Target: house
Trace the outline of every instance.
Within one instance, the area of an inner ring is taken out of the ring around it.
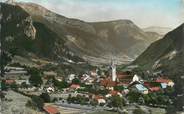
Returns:
[[[52,76],[50,77],[54,76],[53,77],[57,76],[57,73],[53,71],[45,71],[42,73],[46,76]]]
[[[49,114],[60,114],[59,110],[55,107],[51,106],[47,105],[49,106],[44,106],[44,108],[43,108],[46,113]]]
[[[118,96],[122,97],[122,95],[119,91],[115,91],[113,90],[109,92],[106,96],[108,98],[114,96]]]
[[[132,76],[127,73],[121,72],[122,73],[117,73],[117,77],[118,81],[124,83],[128,83],[129,84],[132,80],[133,76]]]
[[[70,87],[70,89],[74,89],[75,90],[80,88],[80,85],[78,84],[72,84]]]
[[[85,83],[87,85],[92,85],[93,83],[91,82],[94,82],[95,78],[92,77],[86,74],[83,74],[82,78],[81,76],[81,82]]]
[[[95,99],[98,103],[99,104],[105,104],[106,102],[106,101],[103,96],[96,95],[95,98]]]
[[[148,89],[144,86],[141,84],[136,84],[135,86],[139,93],[140,92],[143,94],[148,94]]]
[[[74,78],[75,80],[76,75],[75,74],[72,74],[68,75],[68,82],[71,82]]]
[[[105,87],[106,89],[113,90],[114,88],[117,84],[118,83],[109,79],[105,79],[100,81],[100,85]]]
[[[45,89],[47,90],[46,91],[49,93],[51,93],[55,91],[54,87],[49,87]]]
[[[90,71],[90,75],[94,77],[95,77],[99,74],[97,74],[97,69],[95,70]]]
[[[129,88],[134,91],[144,94],[148,94],[148,89],[143,85],[139,83],[135,83],[131,85],[130,84]]]
[[[6,79],[8,80],[5,80],[5,84],[11,85],[12,84],[16,83],[15,80],[10,79]]]
[[[24,79],[28,79],[29,77],[26,70],[24,68],[18,67],[12,67],[8,66],[6,67],[5,68],[5,77],[11,79],[15,79],[19,78]]]
[[[157,92],[161,90],[161,88],[159,87],[151,87],[148,89],[152,92]]]
[[[165,83],[160,83],[162,89],[163,89],[167,88],[167,84]]]
[[[121,92],[123,92],[123,94],[128,94],[129,93],[129,89],[125,89]]]
[[[157,77],[156,82],[163,83],[167,84],[167,86],[172,87],[174,86],[174,82],[172,80],[163,78],[158,78]]]
[[[89,79],[85,81],[85,84],[88,85],[93,85],[94,79],[93,78],[89,78]]]
[[[27,85],[31,85],[30,84],[29,80],[15,80],[16,84],[21,85],[22,83],[26,83]]]
[[[64,80],[63,77],[55,77],[57,81],[58,80],[60,82],[62,82]]]
[[[120,82],[116,85],[119,86],[124,86],[122,87],[127,88],[128,87],[130,83],[128,82]]]
[[[144,86],[148,88],[150,92],[156,92],[161,91],[161,88],[160,83],[156,82],[144,82]]]

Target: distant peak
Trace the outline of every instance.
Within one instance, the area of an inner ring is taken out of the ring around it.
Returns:
[[[7,0],[6,3],[14,3],[16,1],[14,0]]]
[[[131,20],[125,19],[119,19],[117,20],[112,20],[112,22],[122,22],[133,23]]]
[[[8,0],[4,3],[11,4],[12,4],[12,5],[16,3],[16,1],[14,0]]]
[[[91,22],[88,23],[108,23],[121,24],[134,24],[131,20],[125,19],[119,19],[117,20],[109,20],[105,21]]]

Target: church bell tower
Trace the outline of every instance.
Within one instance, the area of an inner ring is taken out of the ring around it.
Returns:
[[[112,58],[111,64],[111,68],[112,72],[111,76],[112,74],[112,81],[116,81],[117,80],[116,67],[114,60]]]

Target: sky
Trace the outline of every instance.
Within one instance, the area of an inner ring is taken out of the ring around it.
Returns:
[[[127,19],[131,20],[140,27],[143,28],[151,26],[155,26],[166,27],[174,28],[178,26],[184,22],[184,0],[17,0],[15,1],[27,2],[31,2],[39,4],[45,7],[50,10],[70,18],[75,18],[83,20],[88,22],[107,21],[121,19]]]

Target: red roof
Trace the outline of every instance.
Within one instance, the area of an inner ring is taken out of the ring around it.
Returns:
[[[156,82],[164,83],[168,83],[172,80],[169,79],[159,78],[155,80],[157,81]]]
[[[132,79],[133,77],[133,76],[126,74],[117,74],[117,77],[120,79]]]
[[[102,99],[104,99],[104,97],[99,95],[96,95],[95,98],[95,100]]]
[[[101,80],[100,83],[101,86],[109,87],[113,87],[117,85],[117,83],[109,79],[103,79],[105,80]]]
[[[156,92],[162,90],[160,89],[160,86],[158,86],[152,83],[155,83],[155,82],[144,82],[144,84],[145,86],[148,87],[151,92]],[[157,83],[157,82],[156,82]]]
[[[15,80],[5,80],[6,85],[7,84],[11,84],[15,83]]]
[[[110,91],[109,94],[111,94],[113,96],[118,95],[119,92],[117,91]]]
[[[119,72],[116,74],[121,75],[130,75],[126,72]]]
[[[58,109],[52,106],[44,106],[44,109],[47,113],[52,114],[59,114],[59,113]]]
[[[150,82],[144,82],[145,87],[146,86],[150,86]]]
[[[149,87],[150,91],[155,92],[160,91],[160,87],[151,87],[150,89]]]
[[[78,84],[73,84],[69,87],[75,89],[80,88],[80,85]]]
[[[128,86],[130,82],[120,82],[116,85],[119,86]]]

